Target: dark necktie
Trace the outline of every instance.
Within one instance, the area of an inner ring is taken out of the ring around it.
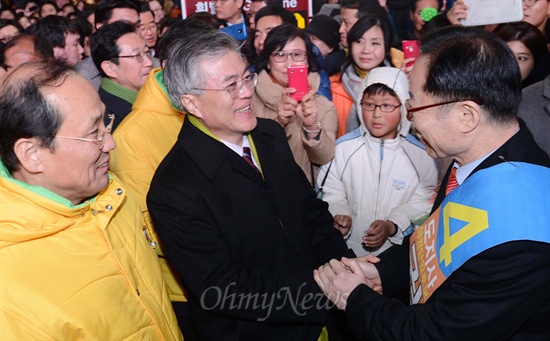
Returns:
[[[255,165],[253,162],[251,155],[251,151],[249,147],[243,147],[243,153],[242,158],[255,169],[256,172],[260,173],[260,171]]]
[[[449,176],[448,181],[446,187],[446,195],[447,195],[456,188],[457,188],[459,184],[458,184],[456,176],[456,172],[457,168],[455,167],[453,167]]]

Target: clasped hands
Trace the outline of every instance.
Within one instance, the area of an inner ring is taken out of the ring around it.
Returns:
[[[395,234],[395,228],[394,224],[389,221],[379,220],[374,220],[371,224],[367,230],[365,230],[362,239],[363,242],[367,247],[376,248],[382,245],[387,239],[391,235]],[[334,216],[334,220],[333,227],[337,229],[345,236],[349,233],[352,225],[352,220],[351,216],[338,214]]]
[[[380,294],[382,294],[382,286],[380,277],[378,271],[373,263],[380,262],[379,258],[369,254],[368,255],[352,259],[344,257],[339,261],[334,259],[314,271],[314,279],[328,299],[336,305],[340,310],[345,310],[347,305],[347,300],[352,291],[359,285],[364,284]]]

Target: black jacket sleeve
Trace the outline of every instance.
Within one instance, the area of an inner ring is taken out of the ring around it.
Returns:
[[[550,244],[530,241],[517,241],[500,245],[485,251],[469,260],[446,280],[426,303],[408,306],[396,300],[379,295],[364,285],[357,287],[349,297],[346,312],[349,325],[357,336],[371,340],[539,340],[549,339],[550,330],[550,289],[550,257],[544,255],[550,255]]]

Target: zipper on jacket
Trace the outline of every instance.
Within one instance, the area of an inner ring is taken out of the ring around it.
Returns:
[[[151,232],[150,232],[147,224],[144,224],[143,228],[142,226],[142,230],[146,240],[151,248],[156,248],[157,244],[153,239],[152,236]]]
[[[377,190],[375,206],[375,211],[374,218],[378,220],[378,207],[380,191],[381,177],[383,158],[384,160],[384,140],[381,140],[380,149],[380,162],[378,176],[377,186]]]
[[[92,209],[91,210],[92,215],[96,216],[96,215],[100,213],[104,213],[104,210],[100,210]]]

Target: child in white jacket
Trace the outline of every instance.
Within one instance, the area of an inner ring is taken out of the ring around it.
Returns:
[[[411,222],[429,213],[432,205],[430,199],[436,186],[438,177],[435,162],[425,151],[421,144],[412,137],[407,137],[411,124],[406,118],[405,102],[408,98],[408,80],[405,74],[397,68],[381,67],[372,70],[363,81],[356,105],[361,123],[360,127],[336,140],[336,152],[333,161],[320,169],[316,184],[335,219],[334,226],[340,230],[347,239],[348,246],[359,256],[370,253],[377,255],[394,244],[401,244],[403,237],[412,232]]]

